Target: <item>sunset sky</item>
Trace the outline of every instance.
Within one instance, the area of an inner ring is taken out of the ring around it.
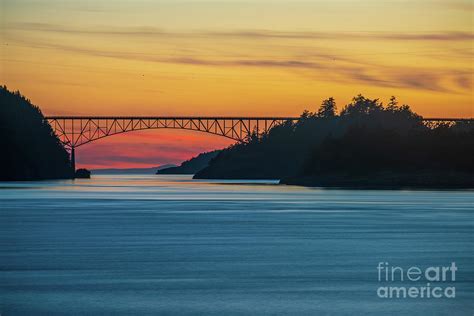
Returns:
[[[452,0],[329,0],[295,1],[254,0],[188,1],[99,0],[77,1],[53,0],[0,0],[0,83],[23,93],[47,115],[299,115],[304,109],[315,110],[324,98],[334,96],[340,108],[358,93],[387,101],[392,94],[425,117],[473,117],[473,2]],[[77,151],[78,165],[82,167],[141,167],[180,162],[200,152],[224,147],[232,143],[226,138],[187,131],[154,130],[129,133],[111,137],[80,147]]]

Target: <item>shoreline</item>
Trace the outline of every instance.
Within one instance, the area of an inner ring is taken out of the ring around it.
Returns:
[[[354,189],[380,189],[387,190],[420,189],[474,189],[474,174],[446,172],[437,173],[433,172],[407,173],[398,173],[386,172],[369,175],[355,175],[335,174],[315,176],[300,176],[284,178],[280,180],[280,184],[285,185],[295,185],[309,187],[343,188]]]

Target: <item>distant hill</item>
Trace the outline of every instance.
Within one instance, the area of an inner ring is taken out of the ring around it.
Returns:
[[[50,126],[37,106],[32,105],[30,101],[18,92],[9,91],[5,85],[0,90],[0,180],[4,181],[27,180],[60,179],[73,178],[73,172],[70,165],[69,155],[53,132]]]
[[[184,161],[181,165],[177,167],[173,167],[162,169],[157,171],[156,174],[194,174],[198,172],[209,165],[210,161],[214,158],[219,154],[220,150],[216,150],[210,152],[202,153],[197,156],[190,159],[191,160]]]
[[[159,170],[167,168],[176,167],[176,165],[170,164],[166,164],[164,165],[155,167],[145,168],[128,168],[122,169],[118,168],[96,169],[91,170],[92,174],[96,175],[101,174],[154,174]]]

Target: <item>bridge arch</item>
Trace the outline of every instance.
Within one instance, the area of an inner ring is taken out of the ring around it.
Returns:
[[[203,132],[228,138],[237,141],[244,141],[253,131],[260,135],[267,132],[273,127],[282,123],[288,120],[294,121],[299,119],[294,117],[72,117],[52,116],[46,118],[59,140],[68,148],[75,148],[99,139],[128,132],[135,131],[153,129],[178,129]]]

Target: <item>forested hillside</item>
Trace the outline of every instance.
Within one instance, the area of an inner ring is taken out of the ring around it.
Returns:
[[[220,150],[216,150],[214,151],[202,153],[197,156],[185,161],[179,166],[171,167],[157,170],[156,174],[194,174],[198,172],[209,165],[210,161],[217,156]]]
[[[0,180],[4,181],[19,180],[30,180],[72,178],[73,174],[70,165],[69,156],[67,152],[63,147],[44,118],[39,108],[31,104],[30,101],[23,96],[18,92],[11,92],[4,85],[0,90],[0,155],[1,159],[0,164]]]
[[[452,125],[445,124],[429,127],[423,123],[422,117],[411,111],[408,105],[398,105],[396,99],[392,98],[386,106],[377,99],[369,99],[359,95],[338,114],[336,110],[336,104],[333,98],[326,99],[316,112],[305,111],[298,122],[287,122],[270,130],[268,134],[258,137],[254,134],[249,137],[248,142],[237,144],[224,150],[211,162],[209,166],[196,174],[196,178],[282,179],[282,183],[330,186],[432,186],[446,187],[455,186],[469,187],[474,186],[474,127],[472,123],[464,122]]]

